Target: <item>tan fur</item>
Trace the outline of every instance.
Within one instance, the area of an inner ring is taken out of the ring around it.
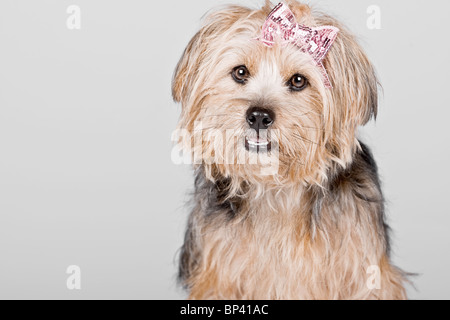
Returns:
[[[280,143],[280,167],[277,176],[264,176],[259,174],[259,166],[255,164],[230,164],[204,163],[199,167],[210,182],[226,177],[230,182],[227,199],[237,198],[241,203],[238,217],[230,222],[225,214],[212,222],[201,217],[206,204],[200,199],[191,217],[194,239],[189,248],[196,258],[189,262],[191,271],[185,282],[190,291],[190,299],[405,299],[403,273],[390,264],[386,244],[383,239],[385,235],[373,213],[382,209],[355,196],[355,190],[342,181],[334,199],[323,203],[319,219],[312,216],[313,208],[317,203],[316,194],[326,194],[334,173],[349,167],[360,147],[356,134],[357,128],[376,116],[378,83],[372,65],[352,35],[335,19],[312,11],[308,6],[292,1],[288,2],[299,22],[310,26],[333,25],[341,30],[324,63],[333,86],[330,91],[324,87],[320,71],[310,62],[309,57],[293,46],[267,48],[255,39],[272,7],[268,0],[262,10],[253,10],[235,5],[212,13],[206,19],[205,24],[190,42],[176,69],[173,85],[173,97],[183,105],[179,128],[188,130],[193,136],[180,142],[191,151],[195,134],[195,123],[201,120],[204,134],[216,130],[235,130],[242,137],[247,127],[244,115],[249,106],[256,101],[272,108],[277,114],[273,135]],[[312,85],[300,94],[293,94],[286,91],[283,84],[296,72],[306,75]],[[246,65],[253,77],[247,86],[239,86],[230,78],[230,70],[237,65]],[[367,267],[377,265],[381,270],[381,290],[370,290],[367,285]],[[203,161],[220,154],[209,141],[204,141],[199,151],[194,149]],[[381,199],[382,195],[370,181],[360,182],[365,196]],[[241,143],[234,155],[236,159],[247,152]],[[227,140],[226,148],[232,144]]]
[[[293,188],[286,188],[281,192],[264,192],[264,198],[256,199],[258,205],[249,209],[243,220],[238,220],[224,228],[220,228],[216,225],[202,225],[199,231],[202,235],[202,255],[201,268],[187,282],[191,288],[190,299],[374,299],[402,299],[406,298],[402,283],[404,279],[402,273],[390,264],[385,254],[385,249],[378,239],[377,231],[369,227],[375,225],[370,221],[357,221],[364,216],[354,199],[346,199],[349,203],[349,207],[339,215],[339,219],[332,219],[336,215],[324,213],[321,227],[314,236],[310,232],[310,222],[301,205],[304,200],[300,191]],[[381,290],[370,290],[366,284],[368,279],[367,268],[377,264],[381,270]],[[280,211],[280,203],[290,203]],[[297,203],[291,203],[294,199],[299,199]],[[275,208],[267,210],[271,205]],[[227,225],[224,217],[223,225]]]

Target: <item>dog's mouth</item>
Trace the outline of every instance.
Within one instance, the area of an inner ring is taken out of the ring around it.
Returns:
[[[269,152],[271,150],[272,144],[266,137],[256,136],[258,137],[251,137],[247,136],[245,139],[245,147],[247,151],[261,153],[265,152]]]

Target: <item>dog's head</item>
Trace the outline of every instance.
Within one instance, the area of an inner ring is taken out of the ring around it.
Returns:
[[[270,47],[255,39],[261,34],[261,28],[272,8],[268,0],[261,10],[252,10],[239,6],[231,6],[209,14],[202,28],[189,43],[176,69],[173,82],[173,98],[183,106],[179,127],[189,134],[181,138],[185,147],[190,149],[196,163],[202,163],[209,177],[217,175],[246,180],[289,181],[303,181],[308,184],[323,184],[333,168],[349,164],[358,145],[355,135],[358,126],[363,125],[376,115],[378,83],[372,66],[365,54],[352,35],[334,19],[326,15],[313,13],[309,7],[294,1],[287,2],[299,24],[311,27],[327,25],[340,28],[339,34],[323,62],[333,88],[326,88],[320,68],[312,62],[311,57],[296,46],[276,44]],[[267,164],[277,163],[277,171],[271,176],[261,174],[261,160]]]

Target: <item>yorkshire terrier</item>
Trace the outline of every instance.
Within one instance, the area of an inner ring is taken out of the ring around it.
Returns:
[[[357,128],[377,116],[378,82],[373,66],[353,35],[333,17],[313,11],[309,6],[291,0],[274,7],[268,0],[262,9],[255,10],[235,5],[210,13],[201,29],[189,43],[175,71],[172,88],[174,100],[183,104],[178,129],[185,132],[176,139],[193,161],[196,172],[194,202],[180,256],[179,276],[191,299],[405,299],[405,274],[390,262],[389,228],[385,220],[384,204],[376,164],[368,147],[357,139]]]

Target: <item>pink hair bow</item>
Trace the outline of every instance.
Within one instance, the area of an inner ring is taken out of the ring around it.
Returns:
[[[261,36],[257,39],[261,41],[266,45],[270,47],[274,45],[277,37],[284,44],[290,43],[297,46],[304,52],[311,56],[315,64],[319,67],[324,78],[324,83],[327,88],[332,88],[327,72],[322,62],[336,38],[339,32],[338,28],[331,26],[309,27],[302,25],[296,23],[296,19],[294,15],[287,5],[283,3],[279,3],[271,12],[263,25]]]

